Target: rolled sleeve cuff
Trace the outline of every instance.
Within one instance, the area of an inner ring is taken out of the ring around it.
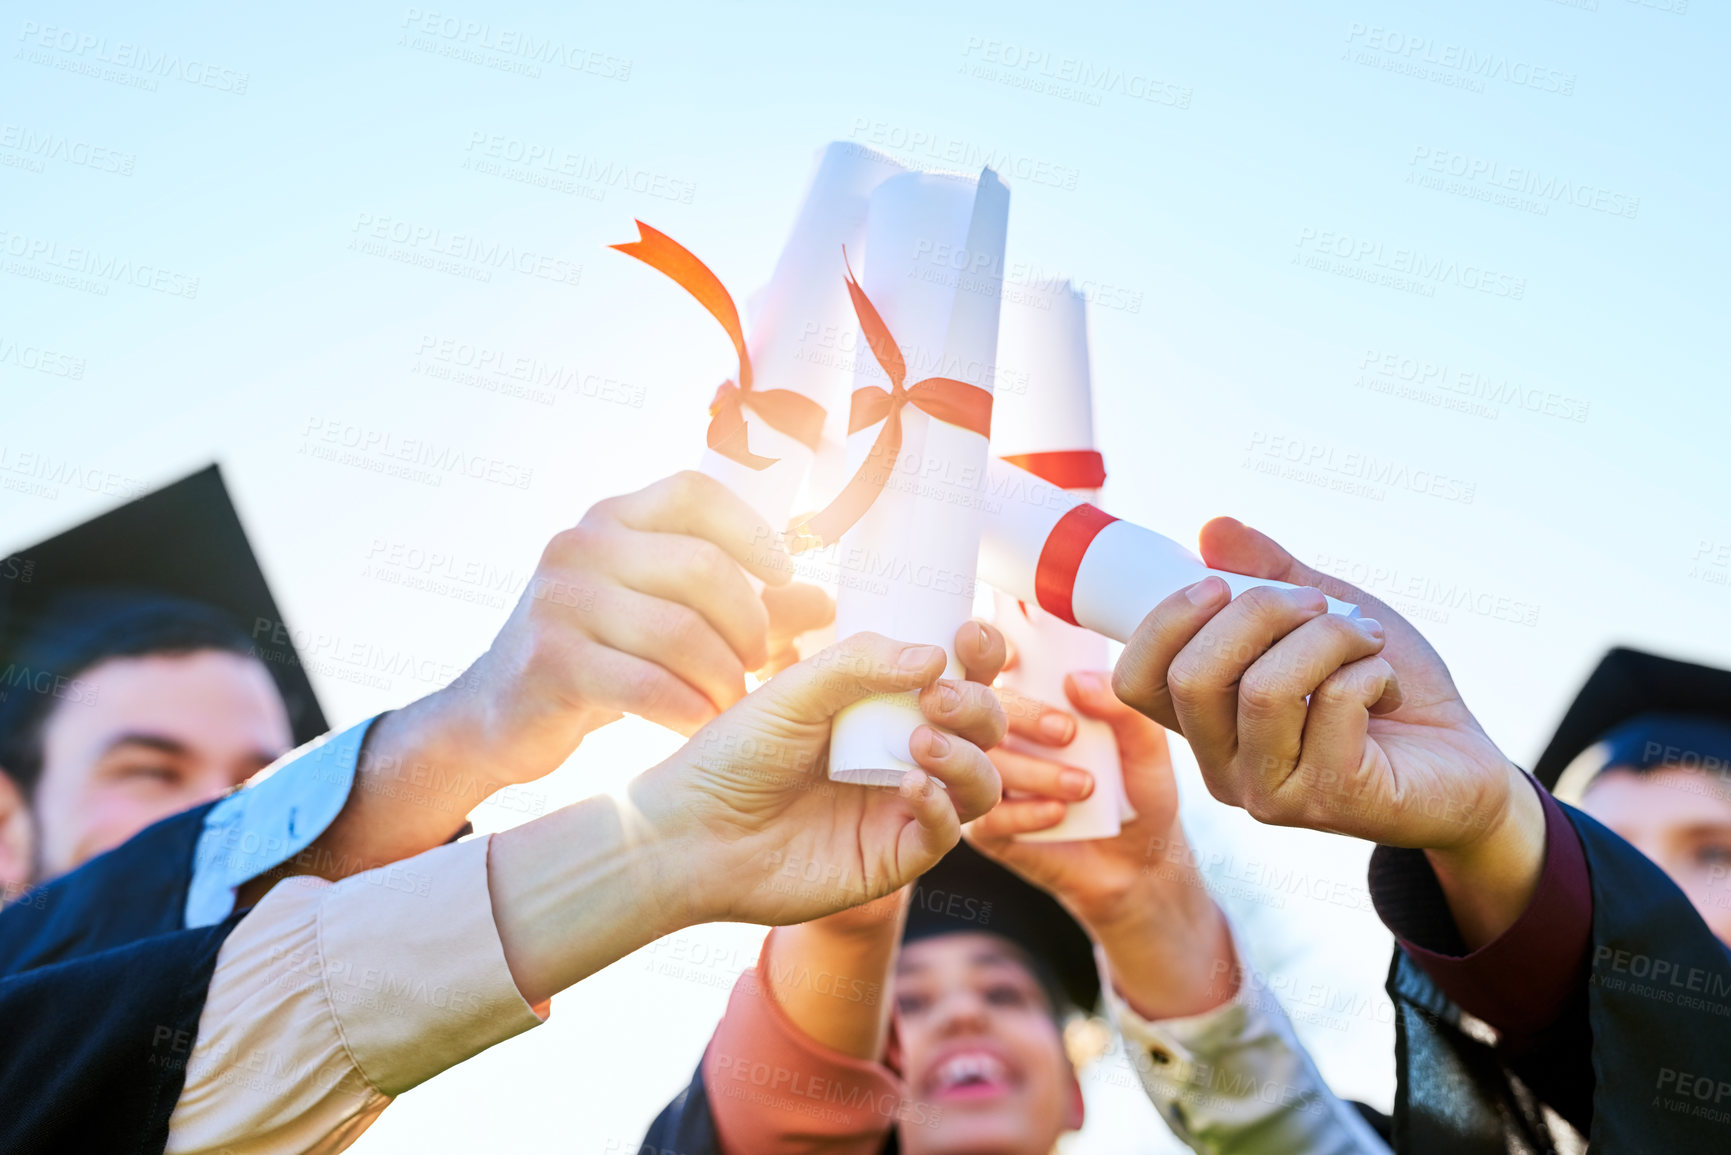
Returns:
[[[288,754],[251,783],[220,801],[208,812],[195,852],[183,920],[188,928],[216,924],[232,912],[238,887],[305,851],[342,812],[351,791],[364,741],[374,718],[370,718],[344,731],[322,737]]]
[[[1396,937],[1401,948],[1456,1005],[1508,1036],[1528,1038],[1555,1022],[1583,982],[1592,926],[1592,900],[1589,874],[1581,841],[1559,803],[1534,780],[1546,817],[1546,851],[1538,884],[1524,912],[1498,938],[1469,953],[1424,851],[1378,846],[1370,863],[1370,890],[1378,915]]]
[[[1244,980],[1231,1000],[1197,1015],[1157,1020],[1146,1020],[1115,991],[1104,951],[1095,947],[1108,1013],[1126,1045],[1126,1053],[1154,1107],[1181,1140],[1198,1151],[1301,1151],[1323,1155],[1388,1151],[1355,1109],[1333,1094],[1308,1056],[1278,1000]]]
[[[335,885],[321,906],[318,930],[324,982],[342,1034],[359,1071],[379,1091],[394,1096],[504,1040],[540,1024],[546,1016],[525,1002],[510,973],[493,916],[486,869],[490,838],[477,838],[437,848],[402,862],[358,874]]]
[[[876,1152],[903,1113],[921,1108],[907,1102],[902,1082],[885,1064],[859,1059],[824,1046],[802,1031],[787,1015],[762,976],[768,974],[773,931],[766,938],[756,969],[747,969],[736,982],[725,1013],[703,1057],[702,1070],[713,1117],[725,1151],[769,1155],[818,1149],[840,1153]]]

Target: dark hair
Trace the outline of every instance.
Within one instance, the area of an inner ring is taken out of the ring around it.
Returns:
[[[77,698],[73,678],[110,659],[183,654],[211,650],[253,657],[254,649],[246,635],[225,613],[202,603],[159,595],[126,591],[74,591],[54,598],[23,630],[16,644],[9,647],[0,672],[0,769],[12,778],[26,799],[31,797],[43,771],[42,733],[58,702]]]

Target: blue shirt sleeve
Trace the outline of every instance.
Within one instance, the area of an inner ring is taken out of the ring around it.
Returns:
[[[188,929],[219,923],[233,911],[238,887],[306,850],[328,828],[346,804],[354,779],[362,745],[374,719],[370,718],[345,731],[319,739],[292,755],[264,779],[223,799],[208,811],[195,851],[183,922]]]

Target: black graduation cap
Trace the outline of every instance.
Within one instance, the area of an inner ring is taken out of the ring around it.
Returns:
[[[1582,786],[1585,778],[1613,765],[1643,770],[1665,765],[1694,766],[1731,774],[1731,672],[1621,647],[1609,650],[1583,686],[1534,769],[1534,775],[1548,788],[1554,789],[1567,769],[1571,785]],[[1571,767],[1579,758],[1583,763],[1577,771]]]
[[[1060,1011],[1070,1007],[1092,1013],[1101,992],[1091,938],[1054,897],[997,864],[963,840],[916,882],[902,941],[910,942],[939,935],[972,931],[999,935],[1026,952],[1038,977]]]
[[[173,616],[219,622],[234,635],[255,640],[254,651],[264,660],[283,696],[297,745],[329,729],[290,637],[215,463],[200,471],[0,560],[0,671],[45,653],[69,657],[92,643],[104,628],[135,628],[142,615]]]

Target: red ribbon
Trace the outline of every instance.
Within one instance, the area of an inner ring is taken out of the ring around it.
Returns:
[[[1118,519],[1088,503],[1080,503],[1062,516],[1044,543],[1035,573],[1035,590],[1037,603],[1049,613],[1070,624],[1076,625],[1072,603],[1075,581],[1082,559],[1096,537],[1105,527]]]
[[[737,378],[725,381],[718,389],[710,405],[711,419],[706,444],[718,453],[752,469],[762,470],[779,460],[754,454],[748,449],[744,410],[749,409],[769,426],[816,450],[820,440],[826,412],[819,404],[804,395],[788,390],[753,390],[751,366],[736,307],[729,293],[711,270],[690,251],[655,229],[637,220],[640,240],[609,246],[658,269],[691,294],[724,327],[736,350],[739,367]]]
[[[1060,488],[1071,489],[1098,490],[1105,484],[1106,475],[1102,454],[1092,450],[1067,450],[1002,456],[1002,460],[1019,467]]]
[[[835,542],[860,519],[880,495],[894,467],[903,441],[901,411],[910,404],[937,419],[989,438],[992,398],[989,391],[957,379],[930,376],[904,388],[907,370],[904,358],[885,323],[848,268],[846,281],[854,308],[873,355],[892,383],[889,391],[875,385],[856,389],[851,398],[849,433],[857,432],[881,421],[883,425],[863,464],[830,504],[796,528],[791,547],[794,553]]]

